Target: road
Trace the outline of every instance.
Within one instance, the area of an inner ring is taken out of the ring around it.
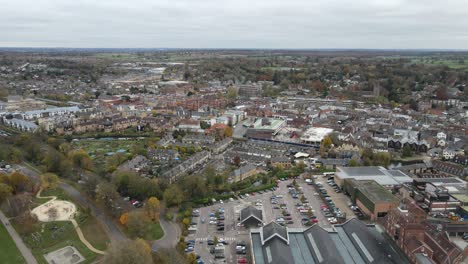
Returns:
[[[160,224],[164,232],[164,236],[160,239],[156,241],[153,242],[152,249],[153,251],[157,251],[160,248],[170,248],[175,247],[178,242],[180,238],[181,231],[179,226],[175,223],[171,221],[169,221],[165,220],[162,216],[162,218],[160,218]]]
[[[97,207],[85,196],[78,191],[72,186],[66,183],[62,182],[58,185],[62,189],[75,201],[79,203],[82,207],[86,208],[86,207],[90,208],[92,214],[101,224],[105,229],[107,231],[108,235],[112,242],[117,241],[122,241],[128,239],[120,230],[110,217],[101,209]],[[26,164],[28,167],[17,165],[15,165],[15,169],[19,170],[22,173],[39,181],[39,173],[32,165]]]
[[[88,198],[83,195],[73,187],[66,183],[62,182],[58,185],[62,189],[75,201],[79,203],[82,207],[86,208],[86,207],[90,208],[92,214],[103,226],[106,230],[112,242],[118,241],[122,241],[127,239],[126,237],[120,230],[113,221],[104,211],[93,204]]]
[[[37,262],[30,250],[24,243],[21,238],[16,231],[11,225],[8,218],[6,217],[2,211],[0,211],[0,220],[4,225],[6,229],[12,238],[16,245],[19,250],[28,264],[37,264]]]
[[[233,133],[233,138],[238,139],[242,139],[244,136],[247,130],[247,128],[242,125],[245,123],[250,121],[248,119],[238,123],[235,127]]]

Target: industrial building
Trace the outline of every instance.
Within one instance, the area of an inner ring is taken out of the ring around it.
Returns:
[[[254,264],[331,264],[372,263],[386,264],[393,263],[403,264],[410,262],[394,243],[380,232],[374,225],[368,225],[355,218],[353,218],[348,221],[339,225],[335,225],[334,230],[326,230],[317,224],[307,229],[295,229],[284,227],[274,222],[264,226],[259,229],[251,229],[252,255]]]
[[[335,175],[335,181],[341,188],[344,184],[344,179],[367,180],[374,180],[379,184],[389,189],[399,186],[406,183],[412,183],[413,179],[404,173],[398,170],[388,170],[383,167],[379,166],[372,166],[368,167],[337,167]]]
[[[353,179],[345,179],[343,188],[346,193],[350,195],[352,201],[360,208],[362,212],[369,216],[373,220],[385,216],[388,212],[392,210],[398,206],[398,199],[389,191],[373,180],[360,181]]]

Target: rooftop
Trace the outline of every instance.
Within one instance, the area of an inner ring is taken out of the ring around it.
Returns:
[[[337,171],[336,175],[342,179],[350,179],[350,178],[358,180],[374,180],[381,185],[399,185],[403,183],[409,183],[413,181],[413,179],[399,170],[388,170],[383,167],[377,166],[370,166],[368,167],[337,167]]]
[[[358,188],[361,193],[363,194],[374,203],[381,202],[398,202],[398,200],[395,196],[382,186],[375,181],[373,180],[360,181],[354,180],[354,186]]]
[[[311,142],[318,142],[322,141],[324,137],[333,132],[333,129],[329,128],[317,127],[311,127],[301,136],[301,140]]]
[[[281,119],[265,118],[258,118],[253,125],[253,128],[256,129],[275,130],[276,130],[282,126],[285,122],[285,121]]]
[[[289,240],[289,244],[285,243],[280,237],[273,237],[268,243],[262,244],[261,237],[261,233],[264,228],[251,230],[253,257],[256,264],[274,264],[279,263],[302,264],[319,264],[370,263],[409,263],[403,253],[389,240],[379,232],[375,226],[366,224],[355,218],[354,218],[343,224],[335,226],[334,231],[329,231],[324,229],[317,224],[307,229],[283,229],[288,232]]]

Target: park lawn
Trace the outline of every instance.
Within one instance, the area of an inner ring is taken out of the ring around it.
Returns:
[[[152,241],[157,240],[163,237],[164,236],[164,232],[159,222],[160,221],[156,222],[153,222],[149,225],[148,230],[147,234],[146,232],[146,237],[142,238],[148,241]],[[120,229],[125,233],[127,237],[133,237],[132,235],[126,226],[122,225],[119,226],[123,227]]]
[[[85,263],[92,263],[99,255],[89,250],[80,240],[71,222],[67,221],[58,222],[44,223],[40,222],[34,225],[34,230],[31,234],[22,235],[23,240],[32,250],[39,263],[46,263],[43,255],[50,252],[69,245],[75,246],[78,250],[86,259]],[[109,240],[105,231],[99,223],[87,210],[82,208],[75,202],[60,188],[42,190],[41,196],[57,196],[59,200],[66,200],[74,202],[77,207],[78,213],[75,218],[83,232],[86,239],[97,249],[106,251]],[[50,198],[35,198],[33,207],[44,203],[50,200]],[[20,225],[15,225],[16,230],[21,234],[25,233]],[[54,228],[62,231],[54,231]],[[34,239],[34,236],[42,239]]]
[[[95,248],[100,250],[105,251],[110,243],[110,241],[106,234],[106,233],[101,225],[95,218],[91,217],[87,217],[87,218],[83,223],[79,223],[79,225],[82,230],[85,237]]]
[[[95,261],[98,255],[88,249],[80,240],[71,222],[67,221],[62,222],[40,223],[35,224],[33,233],[25,234],[22,231],[22,226],[15,224],[15,227],[19,233],[23,233],[22,237],[27,246],[31,249],[33,254],[39,263],[47,264],[47,262],[43,256],[45,254],[70,245],[75,247],[82,255],[86,260],[82,263],[91,263]]]
[[[10,236],[3,224],[0,224],[0,263],[5,264],[13,264],[26,263],[23,257]]]
[[[164,232],[159,222],[160,221],[152,223],[149,229],[148,235],[146,238],[146,239],[151,241],[153,240],[157,240],[163,237],[164,236]]]

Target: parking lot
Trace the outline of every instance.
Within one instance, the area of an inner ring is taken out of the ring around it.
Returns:
[[[242,200],[234,200],[215,204],[210,206],[197,209],[200,216],[192,218],[192,223],[196,225],[196,231],[188,235],[185,241],[194,241],[194,253],[199,255],[203,263],[237,263],[238,259],[248,259],[248,252],[249,235],[248,230],[238,225],[238,217],[240,210],[246,206]],[[244,244],[244,254],[236,254],[237,243]],[[218,239],[219,245],[215,245],[215,237]]]
[[[250,242],[249,231],[239,224],[240,211],[247,206],[253,206],[262,211],[263,220],[266,224],[273,221],[291,228],[305,228],[316,223],[325,228],[331,228],[329,212],[325,208],[324,197],[319,194],[314,185],[308,184],[302,179],[297,178],[294,185],[292,179],[286,179],[278,182],[278,187],[271,190],[241,195],[238,200],[218,201],[213,205],[193,210],[199,215],[192,218],[192,233],[185,239],[193,244],[193,250],[204,263],[250,263]],[[348,205],[349,198],[342,193],[337,193],[325,183],[324,185],[330,197],[335,203],[336,207],[346,213],[346,218],[353,217],[352,211]],[[215,246],[215,236],[220,244]],[[244,245],[240,247],[239,243]]]
[[[333,201],[337,208],[339,208],[342,212],[345,218],[349,219],[356,216],[353,210],[351,210],[350,206],[351,202],[350,198],[342,192],[337,193],[336,191],[337,190],[332,187],[328,181],[329,177],[325,176],[326,177],[321,177],[316,179],[316,182],[320,182],[325,190],[327,191],[327,195],[329,195],[331,200]],[[332,183],[334,183],[333,180]]]

